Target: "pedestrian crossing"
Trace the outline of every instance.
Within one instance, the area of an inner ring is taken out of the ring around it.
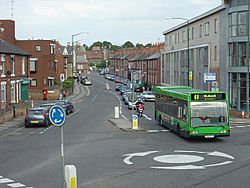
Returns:
[[[17,182],[14,181],[14,180],[7,178],[6,178],[2,176],[0,176],[0,183],[0,187],[2,187],[1,185],[6,185],[7,187],[16,188],[21,188],[25,187],[27,188],[31,188],[33,187],[28,187],[25,185],[21,183]]]

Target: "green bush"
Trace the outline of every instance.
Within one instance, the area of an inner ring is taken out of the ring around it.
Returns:
[[[73,92],[74,86],[74,79],[70,77],[66,79],[62,84],[62,91]]]

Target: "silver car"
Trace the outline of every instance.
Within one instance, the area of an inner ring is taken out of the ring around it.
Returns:
[[[155,101],[155,96],[154,92],[150,91],[145,91],[141,94],[144,101]]]

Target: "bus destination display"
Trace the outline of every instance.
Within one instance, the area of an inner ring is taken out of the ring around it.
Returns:
[[[224,93],[205,93],[203,94],[191,94],[191,100],[225,100],[226,98],[226,94]]]

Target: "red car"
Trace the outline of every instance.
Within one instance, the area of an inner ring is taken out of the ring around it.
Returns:
[[[116,77],[115,79],[115,83],[121,83],[121,79]]]

